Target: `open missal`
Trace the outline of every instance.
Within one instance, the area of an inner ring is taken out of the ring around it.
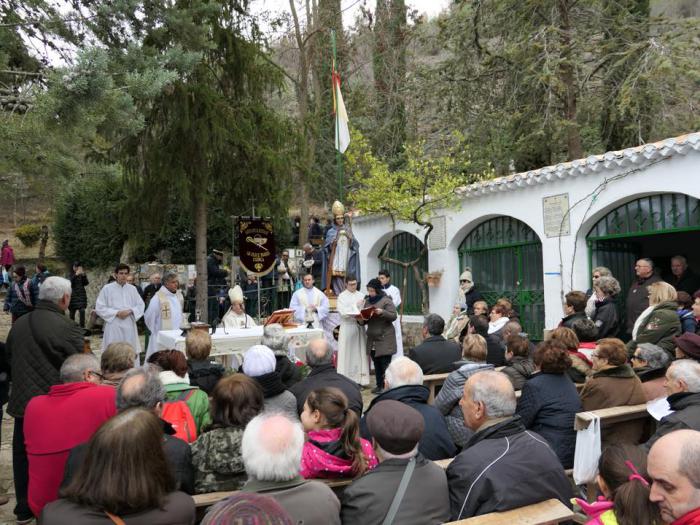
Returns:
[[[361,310],[360,313],[355,316],[356,319],[366,321],[370,319],[375,316],[376,309],[374,306],[370,306]]]
[[[294,322],[294,309],[282,309],[272,312],[271,314],[267,319],[264,324],[265,326],[276,323],[280,324],[286,328],[293,328],[299,325]]]

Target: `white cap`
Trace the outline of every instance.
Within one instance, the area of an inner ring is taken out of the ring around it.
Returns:
[[[276,359],[272,350],[268,347],[264,345],[254,345],[247,350],[244,355],[243,368],[243,373],[250,377],[256,377],[273,372],[276,370]]]

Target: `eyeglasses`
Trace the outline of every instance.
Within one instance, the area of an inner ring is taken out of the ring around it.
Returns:
[[[630,357],[632,358],[630,359],[638,360],[642,360],[640,356],[636,355],[634,355]]]
[[[467,280],[460,280],[460,283],[466,283],[470,281]]]
[[[101,380],[104,380],[104,375],[100,373],[93,370],[90,370],[88,373],[97,377]]]

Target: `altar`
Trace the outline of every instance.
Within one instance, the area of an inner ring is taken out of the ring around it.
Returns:
[[[243,361],[243,355],[248,348],[256,344],[260,344],[263,336],[263,325],[244,329],[229,329],[225,331],[220,326],[212,336],[212,348],[210,356],[218,358],[226,367],[237,368]],[[305,361],[304,351],[298,351],[306,346],[309,341],[323,337],[323,329],[308,329],[301,326],[294,328],[287,329],[286,332],[290,339],[289,346],[297,349],[296,356]],[[185,338],[180,330],[159,331],[157,341],[159,350],[168,349],[175,349],[185,352]],[[236,365],[233,358],[237,361]]]

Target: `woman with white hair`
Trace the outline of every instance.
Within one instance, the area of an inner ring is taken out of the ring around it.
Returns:
[[[592,297],[595,298],[593,313],[589,316],[594,322],[598,331],[597,336],[598,339],[617,336],[619,331],[619,318],[615,301],[616,296],[620,293],[621,289],[619,282],[614,277],[607,275],[603,275],[594,281],[594,293]]]
[[[243,373],[252,378],[262,387],[264,395],[264,407],[265,411],[275,410],[284,412],[294,419],[298,419],[296,398],[282,383],[280,375],[276,370],[276,360],[273,351],[265,345],[254,345],[245,352],[242,368]]]
[[[666,397],[666,393],[664,385],[666,372],[670,359],[666,351],[656,345],[649,343],[642,343],[637,346],[631,359],[632,366],[636,374],[642,382],[642,386],[644,390],[647,400],[652,400],[661,397]]]
[[[301,371],[289,358],[289,338],[281,324],[275,323],[264,326],[262,344],[266,346],[272,350],[275,356],[276,362],[275,370],[279,373],[281,381],[287,389],[302,380]]]

